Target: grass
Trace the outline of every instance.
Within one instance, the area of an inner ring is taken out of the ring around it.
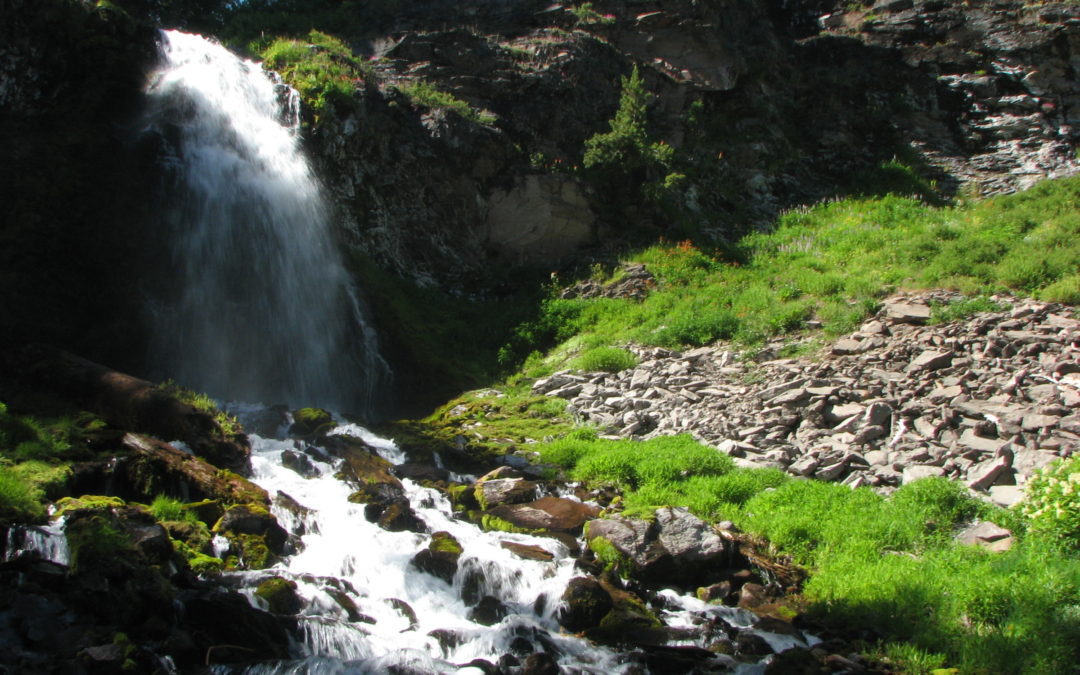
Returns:
[[[603,440],[580,430],[564,438],[536,446],[542,460],[562,465],[571,478],[622,486],[627,514],[646,515],[660,505],[687,506],[704,519],[732,519],[744,531],[767,538],[778,553],[789,555],[812,571],[804,590],[808,613],[833,627],[855,633],[877,632],[878,640],[872,650],[903,672],[926,672],[949,665],[974,673],[1041,673],[1070,671],[1080,654],[1080,558],[1067,553],[1050,538],[1027,530],[1028,520],[1021,512],[1003,510],[973,499],[962,485],[936,477],[907,484],[887,498],[867,489],[793,478],[775,469],[736,469],[731,459],[684,436],[638,442]],[[956,527],[981,517],[1011,528],[1019,540],[1011,551],[998,555],[953,543]]]
[[[504,362],[523,361],[530,353],[576,338],[596,347],[632,342],[676,348],[727,339],[751,346],[768,338],[803,330],[810,319],[819,321],[827,337],[849,333],[878,308],[881,297],[901,289],[949,288],[971,296],[985,296],[938,312],[941,320],[995,307],[984,297],[1002,291],[1070,304],[1080,301],[1080,177],[1041,182],[1029,191],[969,205],[936,207],[912,198],[894,196],[836,201],[794,211],[782,216],[770,232],[747,235],[733,245],[706,250],[689,241],[658,244],[637,252],[631,259],[646,263],[660,287],[642,302],[626,299],[561,299],[554,293],[543,302],[538,317],[517,327],[503,349]]]
[[[438,89],[433,85],[425,81],[418,80],[398,88],[414,105],[432,108],[451,110],[463,118],[482,125],[492,125],[497,121],[497,117],[488,111],[477,109],[450,93]]]
[[[328,111],[331,106],[350,101],[366,76],[364,64],[354,56],[351,49],[340,39],[316,30],[311,30],[304,39],[278,38],[268,42],[253,43],[249,48],[265,61],[266,66],[280,73],[287,83],[297,89],[305,103],[315,112],[316,117]]]

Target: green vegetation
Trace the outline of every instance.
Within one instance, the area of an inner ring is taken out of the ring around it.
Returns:
[[[398,88],[414,105],[424,107],[451,110],[465,119],[484,125],[492,125],[497,121],[497,117],[488,111],[477,109],[450,93],[439,90],[433,85],[420,79]]]
[[[177,384],[171,380],[158,384],[158,389],[182,402],[212,417],[224,434],[233,435],[245,433],[236,418],[220,410],[214,400],[206,394],[192,390]]]
[[[285,80],[299,92],[306,104],[314,110],[316,117],[328,111],[333,105],[345,103],[351,100],[357,88],[366,76],[363,63],[354,56],[350,48],[339,39],[316,30],[311,30],[304,40],[278,38],[264,45],[252,44],[249,48],[265,61],[266,66],[279,72]]]
[[[596,184],[616,197],[629,203],[637,203],[641,197],[654,204],[662,204],[665,199],[673,195],[684,176],[672,171],[675,149],[661,141],[652,142],[648,133],[647,109],[652,96],[645,87],[643,80],[636,65],[629,78],[623,76],[619,108],[609,123],[610,131],[596,134],[586,140],[583,162],[587,174]]]
[[[871,626],[882,632],[881,655],[908,673],[949,663],[967,672],[1065,672],[1080,654],[1080,558],[1061,552],[1061,536],[1075,537],[1078,513],[1068,477],[1080,470],[1080,460],[1050,468],[1033,487],[1033,506],[1024,507],[1033,524],[1025,537],[1026,519],[1019,513],[990,506],[972,498],[963,486],[944,479],[926,479],[906,485],[887,498],[867,489],[793,478],[778,471],[733,468],[732,460],[685,437],[659,438],[644,442],[599,440],[585,432],[537,446],[542,460],[562,465],[573,478],[623,486],[628,513],[646,514],[663,505],[681,505],[710,520],[730,519],[749,533],[767,538],[778,553],[790,555],[813,573],[804,590],[810,614],[838,628],[857,630]],[[1010,527],[1021,539],[1011,551],[999,555],[952,542],[956,527],[981,518]],[[593,539],[589,545],[603,564],[619,565],[618,551]],[[1070,513],[1073,520],[1054,518],[1048,528],[1039,519],[1057,509]]]
[[[567,8],[576,18],[577,24],[581,26],[596,25],[609,25],[615,22],[615,17],[609,14],[607,15],[601,14],[594,9],[592,2],[586,2],[579,5]]]
[[[596,347],[634,342],[669,347],[701,345],[725,338],[750,346],[772,336],[802,330],[810,318],[818,321],[830,337],[851,331],[878,307],[879,298],[898,289],[943,287],[978,296],[1007,291],[1054,301],[1072,302],[1080,297],[1080,177],[1043,182],[1029,191],[966,206],[932,207],[911,198],[893,196],[833,202],[795,211],[781,217],[772,232],[748,235],[734,245],[706,251],[688,241],[654,245],[631,257],[646,264],[660,284],[643,302],[627,299],[562,299],[553,294],[543,302],[539,316],[517,328],[501,354],[506,362],[572,339]],[[995,307],[988,299],[978,299],[937,311],[942,320]],[[548,371],[561,366],[537,356],[526,365],[525,373],[544,363]]]
[[[1026,489],[1027,498],[1022,505],[1023,514],[1031,520],[1031,531],[1047,539],[1052,545],[1072,553],[1080,552],[1080,456],[1074,456],[1068,459],[1058,460],[1032,476]]]
[[[615,347],[597,347],[585,351],[572,362],[571,367],[585,371],[597,371],[616,372],[636,366],[638,362],[637,356],[624,349]]]
[[[64,495],[71,472],[70,463],[84,456],[86,451],[81,448],[86,435],[102,428],[105,424],[90,414],[57,409],[58,415],[45,417],[13,414],[5,404],[0,403],[0,520],[21,521],[39,521],[45,516],[44,501],[56,499]]]
[[[150,511],[158,521],[165,521],[184,522],[194,524],[199,522],[195,512],[185,508],[185,504],[181,501],[163,495],[159,495],[154,499],[150,505]]]

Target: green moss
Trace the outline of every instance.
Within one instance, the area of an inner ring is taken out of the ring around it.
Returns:
[[[280,577],[274,577],[260,583],[254,594],[266,602],[271,612],[279,614],[289,614],[295,608],[297,584],[293,581],[284,579]]]
[[[446,553],[455,555],[459,555],[463,553],[463,549],[459,542],[449,532],[440,531],[433,533],[429,548],[432,552],[441,553]]]
[[[335,426],[331,413],[323,409],[310,407],[297,410],[292,413],[295,422],[289,432],[304,436],[313,436],[324,435]]]
[[[66,497],[59,500],[55,503],[56,508],[54,516],[59,517],[66,515],[71,512],[79,510],[103,510],[126,506],[126,502],[118,497],[112,496],[88,495],[84,495],[78,498],[72,497]]]
[[[188,559],[188,563],[192,570],[197,574],[205,576],[213,576],[221,573],[225,568],[225,563],[220,558],[198,553]]]
[[[230,436],[244,433],[243,429],[236,418],[220,410],[214,400],[207,395],[178,385],[170,380],[157,386],[158,390],[212,417],[224,435]]]
[[[102,514],[95,514],[74,519],[65,526],[65,533],[69,547],[72,570],[78,571],[89,566],[101,564],[110,565],[114,561],[136,553],[130,540],[110,517]]]
[[[0,522],[6,521],[25,522],[37,522],[43,520],[45,516],[45,510],[40,501],[40,492],[32,484],[16,474],[9,467],[0,467]]]
[[[254,570],[267,568],[276,563],[277,559],[269,549],[264,536],[252,534],[242,534],[227,532],[225,536],[237,552],[235,556],[229,556],[226,561],[226,569],[241,569]],[[229,560],[233,561],[230,566]]]
[[[465,511],[479,507],[472,490],[472,486],[460,484],[452,484],[447,487],[446,492],[454,511],[459,512]]]
[[[534,534],[538,531],[531,530],[517,526],[503,519],[493,515],[484,513],[481,517],[480,522],[481,526],[484,531],[496,531],[512,533]]]
[[[607,539],[603,537],[588,538],[586,533],[589,549],[593,552],[599,562],[603,564],[606,571],[614,572],[625,578],[631,577],[636,567],[632,560],[618,549]]]

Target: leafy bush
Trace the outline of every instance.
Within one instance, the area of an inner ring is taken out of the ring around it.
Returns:
[[[1056,461],[1032,476],[1027,485],[1025,498],[1020,507],[1021,511],[1030,521],[1030,533],[1042,537],[1067,551],[1080,551],[1080,455],[1069,459]]]
[[[618,372],[636,366],[638,362],[638,358],[630,352],[624,349],[615,347],[597,347],[584,352],[572,362],[571,366],[584,371],[593,371]]]

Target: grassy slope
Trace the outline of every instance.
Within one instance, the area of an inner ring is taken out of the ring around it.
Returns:
[[[524,420],[513,412],[538,405],[527,397],[532,378],[584,362],[599,349],[632,341],[680,348],[728,338],[749,346],[771,336],[797,332],[833,337],[855,328],[886,294],[901,289],[947,287],[975,296],[1006,292],[1073,304],[1080,300],[1080,177],[1046,182],[1025,193],[964,206],[934,207],[896,196],[828,203],[784,215],[772,232],[750,235],[723,251],[703,251],[687,242],[654,246],[634,256],[657,276],[657,287],[645,301],[547,298],[537,319],[519,326],[503,357],[529,357],[498,391],[453,401],[428,421],[498,443],[557,436],[561,439],[533,445],[543,461],[559,464],[575,479],[619,484],[628,513],[643,513],[660,504],[685,505],[710,520],[731,519],[749,532],[760,534],[813,571],[805,590],[810,612],[841,628],[879,630],[880,641],[870,647],[909,673],[950,665],[968,672],[1066,672],[1080,657],[1080,560],[1057,533],[1028,527],[1031,521],[1019,511],[1005,511],[972,500],[960,486],[941,479],[916,482],[886,499],[871,491],[790,478],[778,471],[737,469],[685,436],[641,442],[598,440],[588,429],[566,433],[572,422],[554,410]],[[991,554],[951,543],[954,527],[973,518],[987,518],[1013,529],[1021,541],[1009,554]],[[937,310],[942,321],[992,305],[985,299]],[[1080,509],[1080,502],[1061,504],[1069,514]],[[812,331],[811,319],[821,323],[821,333]]]
[[[616,300],[548,299],[538,320],[520,327],[507,352],[520,356],[546,346],[545,341],[574,339],[573,350],[629,341],[672,347],[706,344],[717,339],[732,339],[747,344],[805,328],[811,319],[819,322],[828,337],[851,331],[876,308],[877,300],[895,289],[946,287],[971,295],[1009,292],[1073,304],[1080,302],[1080,177],[1044,182],[1027,192],[960,207],[930,207],[914,199],[893,196],[828,203],[785,214],[772,232],[747,236],[726,250],[704,251],[687,242],[656,245],[635,255],[658,277],[659,288],[644,301]]]

